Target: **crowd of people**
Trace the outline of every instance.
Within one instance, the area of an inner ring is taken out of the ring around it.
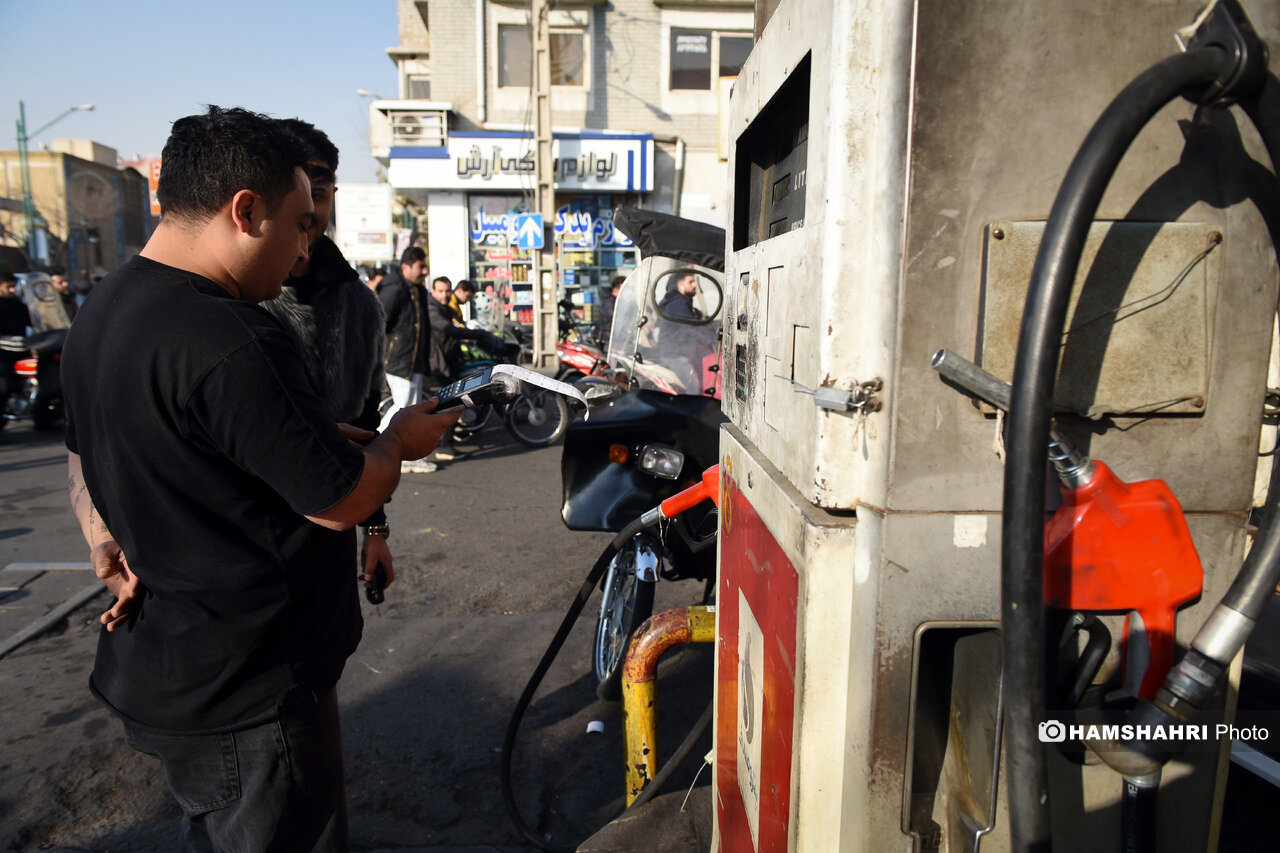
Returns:
[[[488,334],[466,327],[459,312],[475,292],[470,283],[436,276],[427,290],[427,259],[421,247],[409,247],[392,270],[364,281],[325,233],[336,192],[337,149],[322,131],[299,119],[278,120],[240,109],[211,108],[173,123],[157,191],[163,217],[140,254],[96,285],[92,297],[76,304],[62,359],[70,499],[97,573],[115,597],[103,622],[89,688],[121,719],[129,745],[158,759],[173,796],[182,807],[185,849],[346,850],[348,837],[336,684],[363,631],[357,585],[350,581],[354,562],[366,586],[394,580],[395,568],[383,506],[406,472],[435,470],[430,458],[459,416],[434,413],[436,390],[457,375],[461,344]],[[394,404],[380,417],[385,386]]]

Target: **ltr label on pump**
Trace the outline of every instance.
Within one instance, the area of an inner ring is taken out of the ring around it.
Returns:
[[[738,657],[739,662],[737,716],[737,779],[751,834],[754,849],[759,849],[759,826],[764,685],[764,636],[759,624],[744,595],[740,589],[738,595],[739,614]]]

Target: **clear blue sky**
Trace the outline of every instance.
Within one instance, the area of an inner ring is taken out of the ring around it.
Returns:
[[[393,99],[396,95],[396,70],[385,51],[398,41],[395,0],[220,0],[211,4],[181,0],[0,0],[0,27],[7,50],[0,82],[0,148],[15,149],[19,100],[25,102],[28,132],[35,130],[74,104],[93,103],[94,112],[75,112],[30,140],[33,150],[55,138],[89,139],[116,149],[121,157],[160,156],[172,120],[203,111],[203,105],[239,106],[275,116],[303,118],[325,131],[340,149],[339,183],[373,183],[377,164],[368,154],[368,99],[355,94],[359,87]]]

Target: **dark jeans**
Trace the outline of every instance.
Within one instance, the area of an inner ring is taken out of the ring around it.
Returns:
[[[256,727],[225,734],[191,736],[159,734],[125,724],[127,742],[135,749],[160,759],[171,792],[184,810],[182,850],[220,853],[270,851],[347,851],[349,847],[341,737],[335,689],[316,699],[308,691],[292,695],[281,707],[279,719]]]

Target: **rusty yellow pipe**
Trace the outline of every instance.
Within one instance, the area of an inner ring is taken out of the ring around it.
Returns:
[[[702,605],[666,610],[651,617],[638,628],[629,645],[623,665],[622,682],[626,784],[626,801],[628,806],[635,800],[657,771],[656,674],[659,659],[666,650],[677,644],[693,642],[712,642],[715,637],[715,614],[713,609]]]

